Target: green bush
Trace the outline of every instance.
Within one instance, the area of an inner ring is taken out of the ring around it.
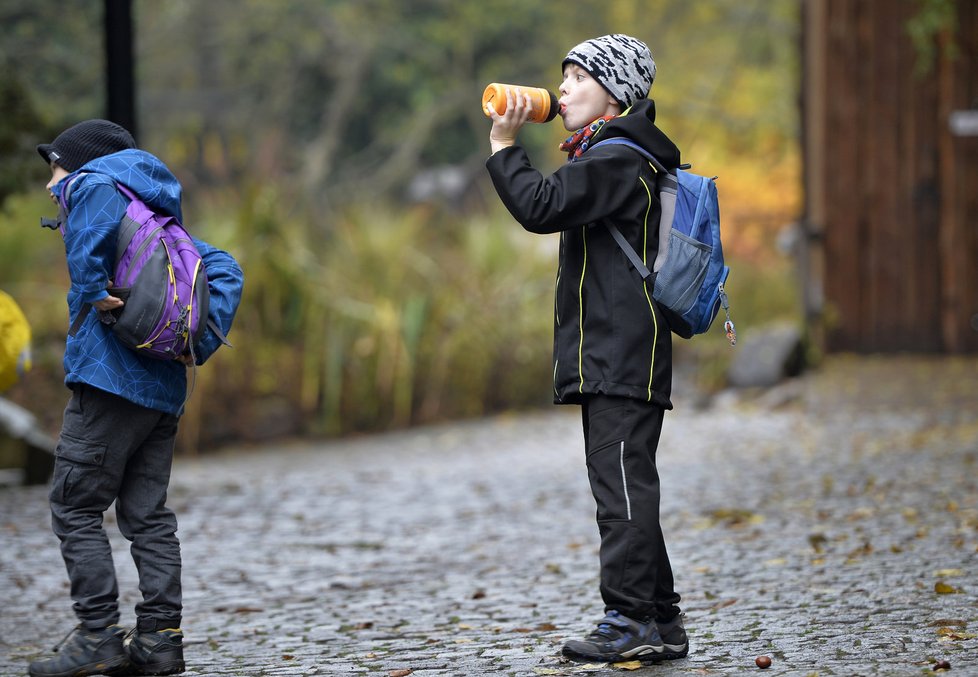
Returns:
[[[206,195],[186,208],[187,225],[193,232],[236,255],[245,272],[245,293],[230,339],[235,348],[221,350],[205,368],[196,371],[179,442],[186,451],[230,441],[256,440],[287,435],[338,435],[395,428],[550,403],[553,283],[556,266],[556,236],[542,238],[523,231],[501,208],[488,215],[463,217],[431,207],[360,206],[337,213],[303,206],[286,188],[267,184]],[[57,428],[65,398],[60,361],[66,324],[65,293],[68,284],[60,235],[37,226],[38,216],[55,212],[41,190],[9,199],[0,218],[0,266],[3,288],[19,300],[34,328],[36,367],[27,380],[16,388],[12,397],[30,406],[50,428]],[[735,321],[742,336],[771,319],[797,318],[796,292],[787,260],[761,267],[733,262],[729,289]],[[698,388],[717,389],[732,353],[717,326],[709,335],[688,342],[676,339],[676,359],[694,362]]]
[[[553,258],[506,216],[455,219],[432,209],[362,207],[324,221],[281,207],[292,202],[275,189],[267,188],[226,199],[239,205],[236,211],[222,210],[216,202],[205,221],[215,243],[238,256],[246,275],[245,295],[231,338],[236,347],[220,356],[220,375],[198,383],[198,415],[213,416],[215,407],[231,412],[235,437],[255,438],[281,432],[336,435],[359,431],[386,429],[548,402],[549,394]]]

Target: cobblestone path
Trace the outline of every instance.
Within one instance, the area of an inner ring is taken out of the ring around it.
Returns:
[[[183,543],[187,675],[623,675],[637,666],[569,664],[558,655],[562,639],[584,634],[603,613],[597,591],[597,534],[586,476],[578,408],[559,409],[328,443],[296,443],[176,461],[171,493]],[[667,417],[659,456],[663,486],[663,522],[692,641],[688,659],[635,670],[638,675],[921,675],[947,659],[953,674],[978,674],[978,360],[858,360],[839,357],[818,372],[764,393],[719,396],[705,409],[681,400]],[[49,521],[44,487],[0,487],[0,675],[23,675],[31,658],[48,651],[74,625],[64,570]],[[123,596],[123,623],[132,623],[137,584],[128,549],[108,517]],[[761,672],[753,662],[759,654],[771,657],[773,667]]]

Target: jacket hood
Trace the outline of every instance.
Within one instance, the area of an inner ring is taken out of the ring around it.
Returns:
[[[595,141],[600,141],[615,137],[624,137],[640,145],[652,154],[668,169],[678,167],[681,163],[679,149],[664,133],[655,126],[655,106],[654,101],[647,99],[640,101],[606,124]]]
[[[175,216],[182,222],[181,203],[182,188],[179,182],[163,162],[148,152],[137,149],[128,149],[100,157],[85,164],[77,171],[95,173],[107,176],[116,182],[125,185],[153,210]]]

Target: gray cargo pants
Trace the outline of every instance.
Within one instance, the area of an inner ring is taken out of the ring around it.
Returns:
[[[53,530],[61,542],[61,550],[69,577],[74,611],[85,628],[96,629],[119,622],[118,588],[109,540],[103,526],[103,513],[115,502],[118,527],[125,538],[131,542],[131,552],[138,574],[142,601],[135,606],[140,631],[179,627],[182,613],[181,558],[175,514],[165,506],[179,417],[139,406],[127,400],[92,387],[76,384],[64,414],[63,426],[57,447],[50,497]]]

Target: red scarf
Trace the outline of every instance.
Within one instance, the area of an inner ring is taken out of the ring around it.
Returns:
[[[599,118],[588,125],[579,129],[573,134],[560,144],[559,149],[568,153],[568,160],[572,160],[578,158],[586,151],[589,146],[591,137],[595,135],[604,125],[607,122],[615,117],[615,115],[607,115]]]

